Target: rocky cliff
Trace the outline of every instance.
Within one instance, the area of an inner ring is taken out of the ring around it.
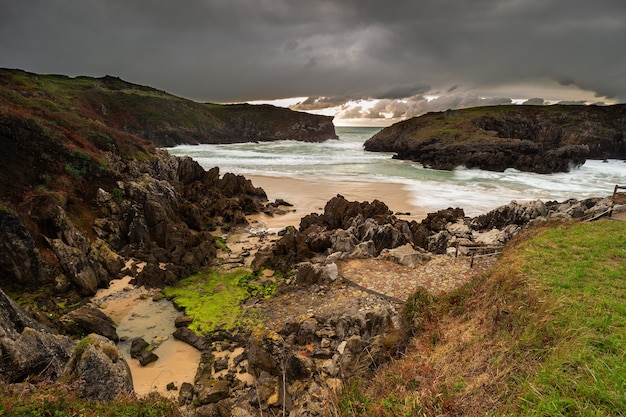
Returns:
[[[396,158],[417,161],[428,167],[449,170],[459,166],[496,171],[502,171],[509,168],[540,173],[566,172],[572,167],[583,164],[586,159],[626,158],[626,105],[602,106],[575,106],[556,105],[552,106],[506,106],[484,107],[434,113],[430,113],[395,124],[381,131],[364,144],[367,151],[394,152]]]
[[[12,107],[27,106],[32,112],[32,117],[44,119],[81,119],[88,124],[96,122],[109,128],[123,131],[151,141],[158,147],[173,146],[178,144],[219,143],[234,143],[256,141],[294,140],[316,142],[337,138],[331,117],[293,111],[268,105],[252,105],[246,104],[226,105],[202,103],[184,99],[150,87],[133,84],[111,76],[98,78],[84,77],[71,78],[59,75],[40,75],[17,70],[0,69],[0,101]]]
[[[36,377],[77,381],[87,398],[110,399],[133,390],[127,365],[112,342],[90,333],[94,331],[116,342],[115,328],[93,308],[81,308],[96,291],[118,277],[129,260],[145,262],[143,269],[132,274],[137,285],[163,287],[213,264],[218,246],[213,231],[247,223],[246,215],[268,210],[265,192],[243,177],[213,169],[207,171],[192,159],[175,157],[157,148],[148,135],[140,136],[135,124],[142,116],[147,126],[156,121],[148,104],[121,118],[106,119],[114,101],[96,106],[88,100],[98,93],[111,99],[129,97],[136,103],[143,99],[174,102],[170,127],[189,115],[175,113],[183,101],[151,90],[134,87],[115,79],[71,79],[53,76],[40,76],[13,71],[2,71],[0,81],[0,261],[0,382],[15,383]],[[297,116],[298,123],[284,117],[285,131],[306,129],[308,121]],[[255,123],[245,124],[248,114],[244,105],[232,118],[242,123],[248,132],[254,132]],[[28,306],[29,317],[3,291]],[[105,375],[113,378],[103,391],[98,383]],[[56,332],[83,337],[80,343]],[[228,124],[223,124],[224,136],[229,132]]]

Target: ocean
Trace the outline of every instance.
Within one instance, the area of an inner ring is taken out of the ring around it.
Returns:
[[[339,180],[363,180],[382,183],[391,182],[403,184],[413,204],[434,211],[449,207],[462,207],[467,215],[474,216],[508,203],[513,200],[524,201],[540,199],[544,201],[604,197],[612,194],[615,184],[626,184],[626,162],[619,160],[600,161],[589,160],[581,167],[573,169],[568,173],[542,174],[522,172],[512,169],[499,172],[460,168],[450,171],[427,169],[418,163],[391,159],[393,154],[367,152],[363,150],[363,143],[381,129],[369,127],[335,127],[340,140],[330,140],[320,143],[308,143],[296,141],[287,141],[218,145],[182,145],[167,149],[172,155],[190,156],[206,169],[218,166],[221,173],[230,172],[243,175],[258,175],[307,179],[320,178]]]

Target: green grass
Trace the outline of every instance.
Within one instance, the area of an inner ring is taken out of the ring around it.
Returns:
[[[537,373],[529,376],[523,384],[517,405],[523,415],[626,415],[626,224],[619,222],[599,222],[550,229],[520,247],[524,261],[522,268],[524,274],[532,276],[542,284],[547,297],[557,304],[551,326],[556,337],[555,344],[545,352],[546,356]],[[546,331],[539,326],[530,325],[527,333],[538,335]]]
[[[243,315],[242,302],[252,297],[270,297],[276,288],[276,284],[270,283],[262,285],[253,283],[255,277],[248,270],[238,269],[228,272],[209,270],[193,275],[180,281],[176,287],[168,287],[164,290],[166,297],[171,298],[177,306],[185,310],[185,314],[195,319],[189,328],[199,334],[206,334],[218,329],[230,329],[254,323],[251,315]]]

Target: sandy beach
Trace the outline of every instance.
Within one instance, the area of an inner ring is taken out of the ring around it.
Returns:
[[[262,187],[265,191],[269,200],[273,201],[280,198],[294,205],[291,212],[285,215],[271,217],[264,214],[250,216],[250,220],[258,222],[269,229],[282,228],[290,225],[298,226],[301,218],[310,213],[321,213],[328,200],[339,194],[351,201],[368,201],[379,200],[385,203],[395,213],[403,213],[396,215],[400,218],[419,221],[425,217],[427,213],[426,209],[412,204],[405,189],[403,184],[387,182],[340,180],[313,178],[293,178],[250,175],[245,175],[257,187]]]

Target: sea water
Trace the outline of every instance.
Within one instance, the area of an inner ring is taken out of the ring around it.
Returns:
[[[384,183],[391,182],[403,184],[413,204],[432,211],[450,207],[462,207],[467,215],[481,214],[513,200],[526,201],[539,199],[563,201],[572,198],[604,197],[612,194],[615,184],[626,184],[626,162],[619,160],[598,161],[591,160],[567,173],[537,174],[509,169],[501,173],[476,169],[458,168],[452,171],[428,169],[418,163],[392,159],[393,154],[368,152],[363,149],[363,143],[381,129],[370,127],[336,127],[339,140],[329,140],[319,143],[309,143],[297,141],[285,141],[216,145],[182,145],[167,149],[172,155],[190,156],[206,169],[218,166],[221,173],[230,172],[243,175],[259,175],[308,179],[361,180]]]

